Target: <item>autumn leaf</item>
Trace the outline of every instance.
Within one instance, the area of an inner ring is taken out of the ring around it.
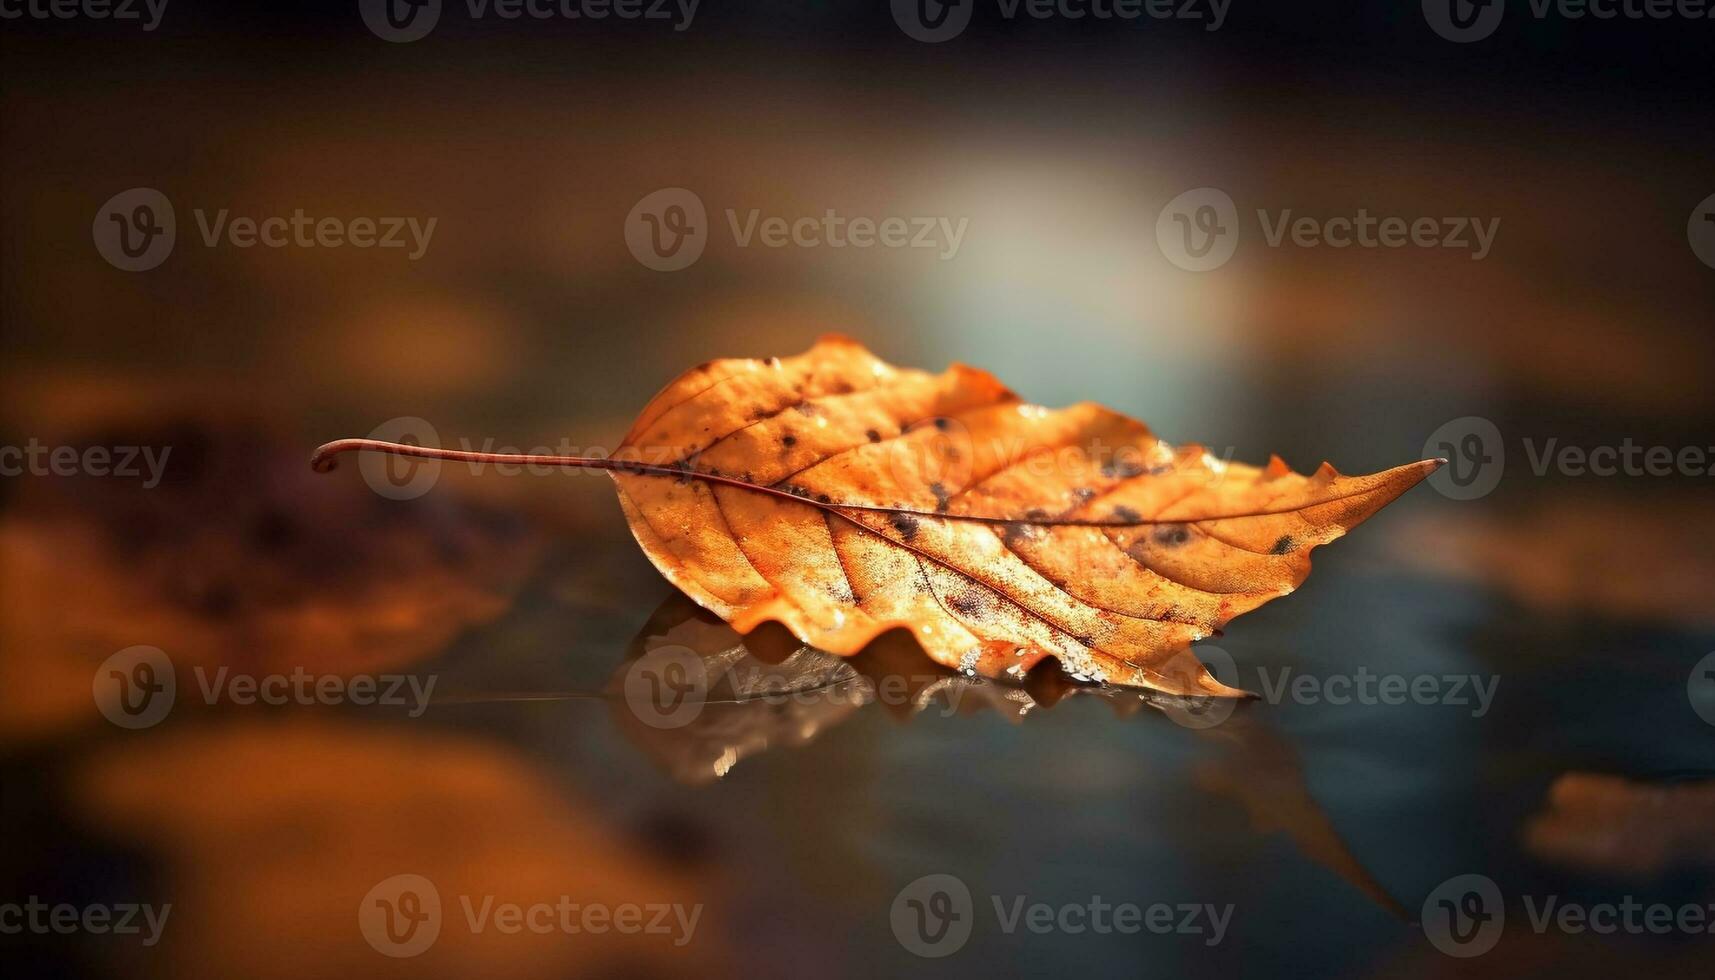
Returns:
[[[1439,462],[1427,460],[1368,476],[1346,477],[1326,463],[1310,476],[1294,473],[1276,456],[1263,468],[1224,462],[1197,445],[1169,446],[1136,421],[1090,402],[1055,411],[1025,402],[987,372],[957,364],[939,375],[890,366],[850,339],[828,336],[797,357],[709,361],[672,381],[647,404],[612,459],[529,457],[533,461],[609,469],[631,530],[647,556],[672,583],[743,633],[777,620],[805,643],[835,654],[854,655],[884,631],[907,629],[932,659],[948,668],[1019,680],[1046,657],[1054,657],[1073,677],[1185,695],[1243,696],[1207,673],[1188,649],[1232,618],[1292,591],[1309,575],[1309,551],[1340,536],[1425,477]],[[319,449],[314,465],[325,470],[339,452],[365,449],[450,459],[492,459],[490,455],[343,439]]]

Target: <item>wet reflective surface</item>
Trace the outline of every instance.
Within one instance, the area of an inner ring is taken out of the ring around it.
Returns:
[[[130,732],[105,721],[87,701],[8,755],[6,821],[13,889],[75,903],[172,903],[157,944],[114,935],[9,936],[24,962],[44,969],[153,975],[296,974],[312,969],[436,975],[501,965],[517,973],[843,975],[1059,970],[1076,961],[1107,977],[1223,969],[1369,976],[1597,969],[1597,964],[1649,964],[1660,976],[1696,976],[1710,946],[1702,924],[1715,880],[1707,839],[1714,732],[1689,674],[1710,633],[1544,615],[1471,584],[1400,569],[1382,536],[1368,548],[1360,535],[1324,554],[1311,588],[1203,651],[1220,674],[1263,695],[1257,702],[1194,702],[1077,685],[1044,671],[1017,688],[939,670],[899,634],[850,661],[809,650],[771,628],[744,639],[652,580],[639,558],[621,578],[595,572],[586,542],[544,544],[497,615],[465,628],[448,645],[377,672],[376,704],[257,704],[186,650],[174,650],[178,694],[164,721]],[[1463,909],[1472,941],[1497,906],[1445,881],[1474,873],[1494,882],[1504,918],[1497,946],[1472,959],[1453,959],[1431,940],[1436,907]],[[422,876],[438,896],[438,934],[408,957],[412,905],[399,895],[398,875]],[[580,918],[584,906],[638,907],[638,932]],[[407,503],[405,522],[464,520]],[[273,668],[262,662],[226,666],[264,678]],[[514,932],[491,913],[520,905]],[[471,534],[514,535],[504,522]],[[355,685],[329,700],[359,700]]]
[[[977,20],[959,40],[922,45],[876,3],[706,4],[686,33],[630,23],[475,22],[451,2],[432,36],[404,44],[377,38],[348,4],[182,5],[149,33],[112,21],[7,20],[0,72],[0,449],[70,450],[75,473],[0,475],[0,961],[7,977],[879,976],[1700,977],[1710,974],[1715,757],[1715,502],[1711,495],[1715,280],[1690,235],[1711,194],[1708,35],[1686,24],[1508,16],[1493,38],[1464,46],[1438,39],[1415,5],[1233,5],[1228,26]],[[1224,680],[1261,695],[1236,705],[1147,699],[1034,674],[1016,688],[946,674],[897,641],[836,662],[769,631],[740,640],[675,597],[629,537],[605,475],[444,469],[414,496],[415,470],[308,472],[314,445],[418,419],[450,447],[586,452],[614,445],[658,386],[702,360],[798,353],[824,330],[843,331],[901,365],[975,364],[1045,406],[1094,400],[1232,459],[1368,472],[1442,453],[1460,480],[1420,486],[1316,558],[1308,583],[1198,647]],[[846,216],[969,220],[956,257],[934,250],[739,245],[732,222]],[[1489,251],[1268,245],[1262,221],[1353,217],[1469,218],[1499,229]],[[436,219],[426,250],[237,244],[207,222],[292,217]],[[1245,222],[1230,263],[1192,272],[1162,248],[1170,203],[1196,188],[1222,189]],[[669,273],[640,260],[633,209],[674,187],[701,199],[711,234],[695,263]],[[155,269],[114,262],[104,206],[141,187],[173,204],[177,243]],[[1630,446],[1705,453],[1703,471],[1592,473],[1590,454]],[[136,477],[95,476],[92,449],[153,451]]]

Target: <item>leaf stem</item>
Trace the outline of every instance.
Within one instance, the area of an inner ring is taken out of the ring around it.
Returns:
[[[338,457],[349,452],[371,451],[398,456],[471,463],[529,465],[595,469],[635,475],[671,477],[682,480],[697,480],[757,492],[833,511],[858,511],[999,525],[1091,527],[1129,527],[1238,519],[1291,513],[1360,495],[1372,488],[1366,487],[1305,504],[1228,514],[1170,518],[1067,518],[1041,519],[946,513],[872,504],[854,504],[818,500],[801,491],[757,484],[731,477],[699,471],[681,463],[664,465],[606,457],[591,457],[483,452],[404,444],[364,438],[334,440],[319,447],[312,455],[311,468],[320,474],[336,469]],[[1415,463],[1427,473],[1447,462],[1442,458]]]

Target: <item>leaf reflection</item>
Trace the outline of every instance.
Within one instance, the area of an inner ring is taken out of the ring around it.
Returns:
[[[1057,670],[1035,671],[1020,687],[951,672],[931,663],[903,631],[887,634],[855,657],[840,657],[811,648],[767,626],[745,637],[680,595],[665,601],[640,631],[605,688],[616,725],[674,779],[688,785],[706,785],[722,778],[743,760],[774,748],[803,746],[867,706],[878,703],[903,721],[930,710],[961,717],[991,711],[1016,724],[1072,696],[1105,700],[1121,718],[1152,710],[1183,718],[1192,700],[1136,690],[1077,684]],[[1196,733],[1220,746],[1193,773],[1198,786],[1241,803],[1258,832],[1285,831],[1307,857],[1334,872],[1397,918],[1407,915],[1349,849],[1310,792],[1295,749],[1256,714],[1239,705],[1237,712]]]

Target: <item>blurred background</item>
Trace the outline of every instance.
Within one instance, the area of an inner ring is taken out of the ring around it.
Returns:
[[[1526,4],[1191,1],[1151,8],[829,1],[602,7],[457,3],[133,4],[138,20],[7,0],[0,30],[0,446],[17,448],[0,483],[0,937],[19,976],[436,975],[972,975],[1074,968],[1096,975],[1507,976],[1522,972],[1702,974],[1708,931],[1600,935],[1531,921],[1542,900],[1711,907],[1715,804],[1715,538],[1709,472],[1715,465],[1715,144],[1708,16],[1587,16]],[[726,633],[675,596],[631,541],[605,476],[443,473],[429,492],[402,500],[373,491],[355,466],[318,478],[305,465],[314,445],[403,420],[454,448],[611,448],[659,386],[709,358],[797,354],[828,330],[849,334],[897,365],[979,365],[1043,405],[1094,399],[1232,459],[1368,472],[1436,454],[1455,463],[1327,552],[1303,592],[1238,620],[1217,643],[1254,690],[1256,671],[1481,678],[1498,683],[1491,708],[1265,698],[1210,726],[1100,691],[973,686],[887,650],[843,666]],[[737,683],[688,728],[641,725],[614,695],[628,666],[662,638],[822,693],[786,709]],[[434,678],[427,707],[205,703],[193,685],[223,668],[231,675]],[[690,934],[469,929],[462,901],[639,905],[701,909]],[[995,904],[1231,906],[1224,934],[1005,929]],[[98,710],[102,669],[137,645],[164,651],[180,685],[170,716],[130,730]],[[1424,918],[1444,882],[1473,873],[1498,885],[1506,932],[1487,953],[1448,956]],[[172,905],[159,938],[10,927],[6,902]],[[972,895],[969,939],[925,957],[901,936],[901,904],[924,875],[953,875]],[[419,950],[375,935],[366,908],[407,912],[397,875],[427,878],[441,897],[440,934]],[[926,247],[834,245],[827,214],[924,228]],[[1422,240],[1340,247],[1339,219],[1428,220]],[[1604,474],[1559,453],[1666,449],[1671,465]],[[332,230],[258,244],[242,224],[301,215]],[[134,477],[93,472],[90,448],[150,447]],[[866,683],[903,673],[913,697],[882,705]],[[395,225],[398,248],[354,244]]]

